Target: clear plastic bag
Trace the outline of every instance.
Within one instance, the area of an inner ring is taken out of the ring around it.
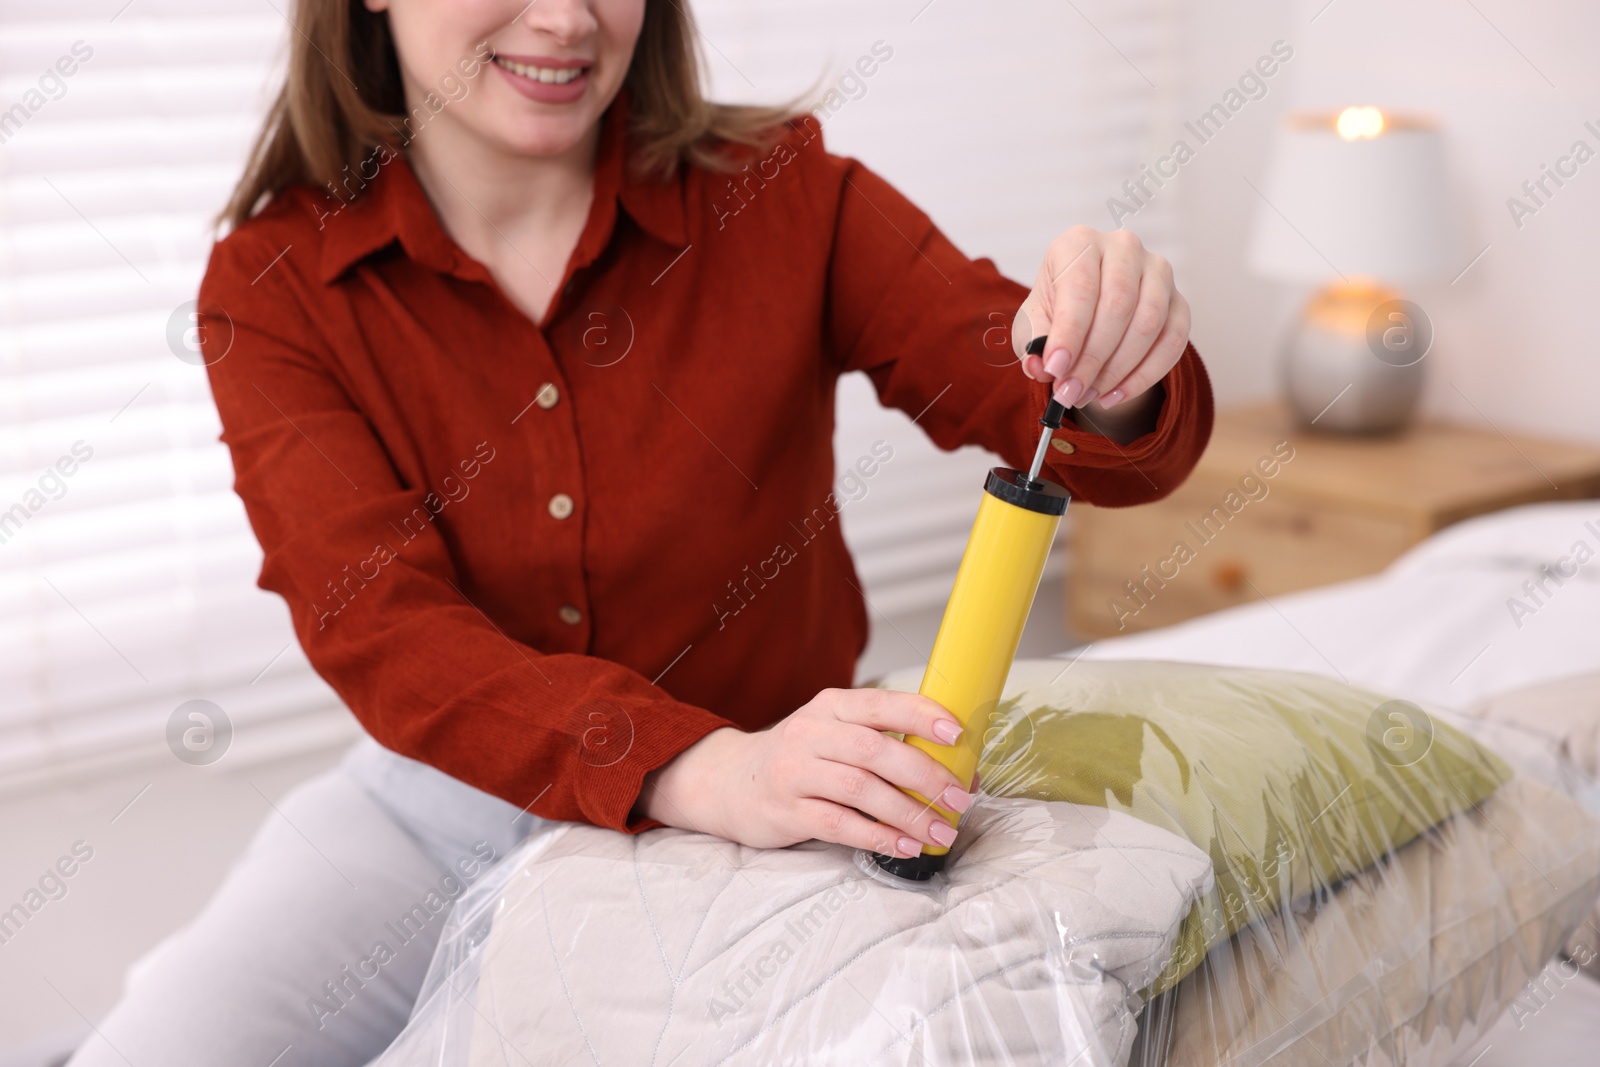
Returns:
[[[997,1064],[1443,1064],[1477,1038],[1564,942],[1600,894],[1600,821],[1577,800],[1593,784],[1560,760],[1501,737],[1479,744],[1442,715],[1313,676],[1159,663],[1018,662],[984,747],[983,796],[965,818],[949,867],[930,884],[897,883],[849,850],[814,842],[784,850],[752,850],[707,836],[665,829],[631,837],[569,823],[532,837],[457,904],[409,1026],[378,1064]],[[883,684],[913,690],[919,679],[907,672]]]

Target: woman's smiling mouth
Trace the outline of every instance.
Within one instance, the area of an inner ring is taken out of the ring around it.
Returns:
[[[534,55],[506,55],[496,52],[492,58],[494,64],[512,88],[530,100],[546,104],[571,104],[583,98],[587,90],[589,73],[593,65],[592,60]]]
[[[553,61],[545,60],[535,63],[520,62],[509,57],[496,55],[493,61],[502,68],[522,77],[548,84],[563,85],[585,74],[590,66],[580,61],[566,61],[557,66]]]

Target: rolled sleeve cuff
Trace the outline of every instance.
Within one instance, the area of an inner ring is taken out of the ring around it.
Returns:
[[[1153,430],[1125,444],[1068,422],[1051,436],[1055,442],[1065,442],[1069,448],[1054,447],[1046,455],[1046,469],[1089,503],[1101,506],[1124,506],[1145,503],[1165,497],[1178,487],[1193,469],[1210,438],[1214,415],[1210,382],[1197,353],[1191,343],[1172,370],[1160,381],[1165,393]],[[1033,408],[1041,419],[1051,397],[1048,384],[1031,381]]]
[[[632,834],[666,825],[659,821],[633,815],[646,775],[660,768],[714,730],[736,725],[704,709],[670,700],[614,708],[579,726],[579,805],[588,823]]]

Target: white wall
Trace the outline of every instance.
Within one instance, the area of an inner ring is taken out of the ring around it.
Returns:
[[[1196,309],[1195,333],[1225,404],[1270,396],[1276,389],[1274,349],[1302,294],[1292,287],[1251,277],[1243,262],[1257,199],[1242,178],[1260,184],[1274,127],[1285,108],[1327,109],[1362,103],[1434,113],[1445,130],[1463,246],[1462,268],[1486,245],[1490,251],[1458,282],[1415,286],[1410,295],[1428,310],[1437,330],[1424,406],[1431,415],[1483,425],[1476,407],[1502,429],[1600,441],[1600,419],[1593,413],[1600,377],[1593,309],[1600,265],[1600,159],[1591,162],[1518,230],[1504,202],[1581,137],[1600,152],[1600,138],[1584,129],[1585,119],[1600,124],[1600,6],[1581,0],[1557,0],[1532,7],[1503,0],[1389,2],[1358,0],[1327,0],[1206,0],[1196,8],[1184,114],[1207,107],[1276,37],[1291,41],[1297,53],[1263,100],[1252,104],[1186,167],[1179,185],[1191,269],[1179,277]]]

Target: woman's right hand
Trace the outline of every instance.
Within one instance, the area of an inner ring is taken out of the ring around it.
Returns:
[[[753,734],[726,727],[712,732],[646,777],[637,809],[647,817],[668,825],[710,833],[752,847],[783,847],[813,838],[900,857],[917,855],[925,844],[949,846],[956,833],[941,816],[900,789],[909,788],[952,811],[964,812],[973,798],[951,772],[922,751],[881,731],[893,731],[951,745],[960,736],[961,724],[937,702],[915,694],[873,689],[828,689],[775,725]]]

